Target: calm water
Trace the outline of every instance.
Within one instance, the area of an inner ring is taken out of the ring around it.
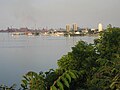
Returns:
[[[67,52],[71,51],[71,47],[75,45],[77,41],[82,40],[92,43],[94,38],[97,38],[95,37],[90,37],[86,36],[82,37],[66,37],[60,36],[62,37],[48,36],[14,36],[14,37],[9,33],[0,33],[0,84],[4,84],[9,85],[14,84],[12,83],[20,84],[22,77],[26,72],[31,71],[39,72],[42,71],[46,71],[52,68],[54,69],[57,68],[57,60],[60,59],[61,56],[67,54]]]

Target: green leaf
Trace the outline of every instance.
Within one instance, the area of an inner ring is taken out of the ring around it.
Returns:
[[[67,73],[65,73],[65,77],[69,80],[69,83],[71,83],[71,78],[69,74]]]
[[[80,77],[79,76],[79,75],[78,71],[74,70],[71,71],[75,74],[76,78]]]
[[[67,79],[62,76],[61,75],[61,79],[68,88],[69,88],[69,84],[67,80]]]
[[[27,89],[27,87],[23,84],[21,84],[21,86],[23,89]]]
[[[76,79],[77,78],[73,72],[70,71],[68,72],[70,76],[74,79]]]
[[[57,82],[56,82],[58,87],[59,87],[60,90],[64,90],[63,85],[60,81],[61,80],[57,80]]]
[[[29,81],[28,77],[27,76],[23,76],[24,79],[28,81]]]
[[[50,87],[50,90],[57,90],[57,89],[54,85]]]
[[[113,79],[113,81],[117,81],[120,77],[120,74],[117,74]]]
[[[22,84],[27,85],[28,84],[26,80],[22,80]]]

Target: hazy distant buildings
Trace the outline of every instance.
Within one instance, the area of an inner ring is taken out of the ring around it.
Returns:
[[[103,28],[101,23],[99,23],[98,26],[98,30],[99,32],[103,31]]]
[[[27,28],[22,28],[18,29],[22,32],[26,32],[30,30],[26,27]]]
[[[74,23],[73,26],[73,30],[76,31],[78,30],[78,25]]]
[[[70,30],[70,25],[68,23],[66,26],[66,31],[69,32]]]
[[[74,22],[72,29],[74,32],[78,31],[78,25],[75,23]],[[70,32],[71,28],[69,24],[67,24],[66,27],[66,31],[69,32]]]

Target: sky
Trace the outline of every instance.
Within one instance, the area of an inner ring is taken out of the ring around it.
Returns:
[[[102,23],[104,28],[109,24],[111,24],[116,27],[119,27],[120,25],[120,0],[0,0],[0,29],[5,29],[8,27],[20,28],[21,27],[38,28],[48,27],[49,28],[65,28],[65,25],[70,23],[71,27],[73,23],[77,23],[79,27],[84,28],[84,27],[93,28],[97,28],[99,23]]]

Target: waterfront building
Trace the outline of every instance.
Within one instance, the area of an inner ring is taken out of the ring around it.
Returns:
[[[101,23],[99,23],[98,26],[98,30],[99,32],[103,31],[103,28]]]
[[[87,34],[89,29],[88,28],[84,28],[80,31],[84,34]]]
[[[75,22],[73,25],[73,30],[76,31],[78,30],[78,26]]]
[[[68,23],[66,26],[66,31],[69,32],[70,30],[70,25]]]

